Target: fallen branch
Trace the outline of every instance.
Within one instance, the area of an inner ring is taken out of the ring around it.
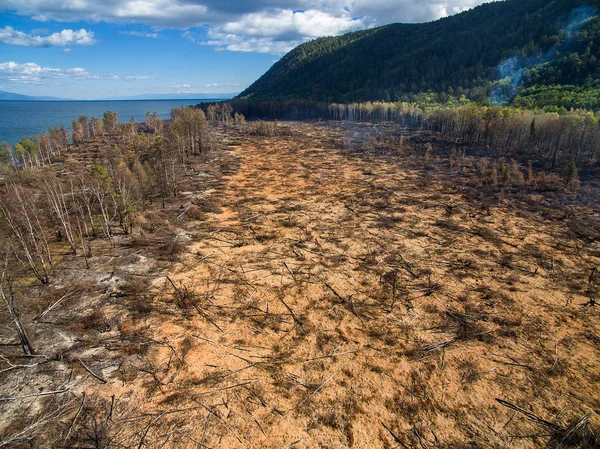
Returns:
[[[179,289],[175,284],[172,279],[168,276],[166,276],[166,278],[170,283],[174,289],[175,291],[179,291]]]
[[[105,384],[107,383],[107,380],[106,380],[95,373],[80,359],[78,360],[82,367],[87,371],[94,377],[100,381]]]
[[[570,440],[575,433],[580,429],[586,426],[588,422],[592,415],[592,413],[589,413],[586,415],[567,429],[564,436],[561,440],[561,445],[566,442]]]
[[[240,218],[240,222],[248,222],[256,219],[262,216],[264,214],[258,214],[247,218],[241,219]]]
[[[76,293],[76,291],[72,291],[65,294],[60,298],[52,304],[43,312],[40,315],[37,319],[38,320],[43,318],[56,307],[62,302],[66,299],[71,297],[72,296]]]
[[[140,449],[143,447],[145,439],[152,425],[166,414],[165,411],[157,416],[150,420],[143,433],[138,446],[138,449]]]
[[[194,399],[191,399],[196,402],[210,414],[216,417],[227,429],[237,440],[240,444],[244,444],[242,440],[233,429],[225,420],[209,407],[198,401]]]
[[[316,357],[303,360],[303,362],[307,362],[312,361],[319,360],[336,357],[349,354],[357,353],[362,351],[362,349],[358,349],[356,350],[351,350],[339,353],[331,353],[327,355],[323,356]]]
[[[46,396],[51,395],[66,393],[69,389],[63,389],[59,390],[32,394],[23,395],[23,396],[10,397],[6,397],[0,398],[0,402],[5,402],[12,401],[29,398],[34,397]]]
[[[297,285],[297,280],[295,275],[291,270],[285,261],[284,260],[283,264],[292,277],[296,283]]]
[[[358,314],[355,309],[354,304],[352,300],[352,295],[350,295],[347,299],[342,297],[331,285],[326,282],[324,282],[324,284],[337,298],[341,300],[344,305],[346,305],[355,316],[360,318]]]
[[[22,430],[15,434],[0,442],[0,447],[11,445],[20,440],[31,439],[26,435],[31,432],[32,432],[37,428],[57,418],[60,418],[70,406],[70,403],[62,406],[48,414],[45,415],[35,422],[29,425]]]
[[[292,316],[295,322],[301,326],[302,326],[302,322],[296,315],[289,305],[282,299],[284,298],[279,297],[280,302],[282,303]]]
[[[63,443],[64,445],[67,441],[73,428],[74,427],[79,416],[84,406],[86,398],[86,395],[84,391],[83,395],[82,400],[80,407],[73,420],[64,439],[63,438]]]
[[[542,418],[534,413],[515,405],[501,399],[496,398],[497,402],[506,407],[516,411],[526,416],[530,420],[537,423],[544,425],[556,431],[561,432],[565,432],[566,429],[556,424],[546,420]]]
[[[457,341],[457,339],[453,339],[440,343],[436,344],[432,344],[419,349],[420,352],[428,352],[435,351],[435,350],[447,347],[451,345]]]
[[[13,370],[14,369],[22,369],[31,368],[35,367],[39,365],[44,362],[39,362],[34,364],[28,365],[20,365],[22,364],[16,365],[12,364],[8,359],[3,356],[0,355],[0,359],[10,367],[0,370],[0,373],[2,373]]]
[[[393,438],[395,442],[396,442],[406,449],[410,449],[399,437],[399,436],[394,433],[385,423],[381,422],[380,422],[384,428],[388,431]]]

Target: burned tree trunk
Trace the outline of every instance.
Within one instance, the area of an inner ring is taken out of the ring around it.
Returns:
[[[15,295],[13,287],[13,282],[8,273],[8,259],[5,254],[4,258],[2,270],[0,277],[0,295],[8,311],[12,321],[14,323],[16,331],[22,347],[25,354],[34,356],[35,352],[22,323],[17,309],[15,305]]]

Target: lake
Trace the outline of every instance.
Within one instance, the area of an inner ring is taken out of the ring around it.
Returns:
[[[145,121],[146,112],[157,112],[161,119],[169,119],[172,108],[193,105],[204,102],[219,101],[224,99],[180,100],[146,100],[124,101],[0,101],[0,142],[5,141],[13,145],[25,136],[32,136],[46,132],[48,127],[64,125],[70,130],[72,121],[82,116],[102,118],[104,112],[113,111],[119,113],[119,123],[128,122],[132,115],[136,121]]]

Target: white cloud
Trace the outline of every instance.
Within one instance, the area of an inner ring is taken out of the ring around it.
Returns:
[[[156,39],[159,37],[158,33],[153,33],[134,31],[122,31],[124,32],[119,32],[124,35],[128,35],[140,37],[144,37]]]
[[[367,11],[369,18],[380,24],[401,21],[411,22],[436,19],[442,16],[459,12],[490,0],[255,0],[251,2],[234,0],[25,0],[0,0],[0,8],[17,12],[17,14],[31,16],[36,20],[45,21],[51,20],[72,22],[81,20],[92,21],[103,21],[115,23],[141,23],[155,27],[184,29],[204,25],[217,25],[238,20],[244,16],[276,10],[306,11],[313,10],[325,13],[332,17],[362,17]]]
[[[285,54],[296,46],[302,43],[302,40],[289,40],[281,41],[268,37],[262,38],[241,36],[236,34],[228,34],[210,31],[209,36],[211,38],[202,44],[213,46],[219,51],[251,52],[256,53],[279,54],[277,55]]]
[[[154,77],[145,75],[126,75],[128,76],[124,76],[123,79],[128,81],[145,80],[150,80],[154,79]]]
[[[183,38],[188,40],[195,44],[197,44],[201,42],[198,42],[190,30],[185,30],[181,35]]]
[[[211,45],[221,50],[282,54],[302,42],[316,37],[341,34],[349,31],[396,22],[420,22],[433,20],[465,10],[490,0],[255,0],[251,2],[234,0],[0,0],[0,7],[42,21],[52,20],[61,21],[103,21],[111,23],[135,23],[152,27],[156,30],[168,28],[181,30],[183,37],[195,43]],[[131,31],[123,34],[152,37],[156,34]],[[203,32],[195,32],[197,27],[202,27]]]
[[[237,83],[231,84],[211,83],[207,84],[204,84],[203,87],[206,88],[237,88],[242,87],[242,84]]]
[[[350,30],[359,29],[365,26],[364,19],[353,19],[349,17],[335,17],[321,11],[314,10],[304,11],[280,10],[274,12],[254,13],[243,16],[239,21],[229,22],[216,29],[224,33],[249,36],[279,38],[312,38],[321,36],[336,35]]]
[[[0,80],[11,83],[24,84],[41,84],[45,81],[51,79],[73,79],[77,80],[94,79],[119,79],[118,75],[108,74],[94,74],[82,68],[78,67],[67,69],[44,67],[32,62],[21,64],[10,62],[0,63]]]
[[[364,28],[371,24],[364,18],[356,19],[349,16],[335,17],[318,10],[297,11],[287,10],[279,10],[260,13],[247,14],[236,21],[229,22],[215,27],[209,30],[207,44],[222,50],[279,54],[285,53],[304,41],[321,36],[331,36]]]
[[[398,0],[394,1],[386,0],[357,0],[353,5],[350,11],[354,15],[366,16],[374,19],[377,25],[398,22],[424,22],[434,20],[464,11],[480,4],[496,0],[428,0],[424,1],[414,0]]]
[[[52,0],[0,0],[0,7],[14,11],[21,15],[32,16],[33,20],[44,21],[52,20],[66,22],[73,22],[81,20],[96,22],[104,21],[114,23],[139,23],[162,28],[185,28],[207,22],[208,7],[194,0]]]
[[[9,26],[0,30],[0,43],[21,46],[46,47],[55,46],[80,45],[93,45],[96,43],[93,32],[82,29],[77,31],[69,29],[65,29],[59,32],[44,36],[37,35],[33,33],[31,34],[16,30]]]

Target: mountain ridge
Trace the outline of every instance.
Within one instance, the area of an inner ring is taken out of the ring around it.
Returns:
[[[433,91],[442,103],[446,98],[463,96],[481,103],[510,103],[524,86],[565,84],[565,79],[572,80],[574,86],[583,86],[599,78],[600,65],[594,55],[600,52],[600,24],[597,1],[573,0],[507,0],[480,5],[470,10],[432,22],[417,24],[392,24],[335,37],[320,38],[298,46],[276,63],[260,78],[236,98],[251,100],[306,100],[332,102],[375,101],[412,101],[420,94]],[[579,71],[575,73],[571,59],[577,63]]]
[[[234,98],[238,93],[186,93],[182,94],[145,94],[121,97],[111,97],[97,101],[125,101],[129,100],[133,101],[138,100],[218,100]]]
[[[48,96],[31,96],[5,91],[0,91],[0,101],[69,101],[61,98],[52,97]]]

